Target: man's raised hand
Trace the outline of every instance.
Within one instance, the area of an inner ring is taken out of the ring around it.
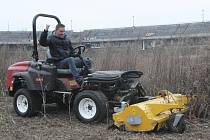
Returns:
[[[48,30],[50,26],[51,25],[47,24],[45,30],[45,31],[49,31]]]

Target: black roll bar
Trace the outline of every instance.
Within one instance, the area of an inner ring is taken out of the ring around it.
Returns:
[[[53,15],[43,14],[39,14],[35,15],[32,22],[33,36],[33,52],[32,56],[35,61],[38,61],[39,59],[37,48],[37,41],[36,26],[36,21],[38,17],[46,17],[55,19],[58,23],[58,24],[61,23],[59,18]]]

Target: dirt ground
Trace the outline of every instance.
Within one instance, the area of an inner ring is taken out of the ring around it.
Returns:
[[[12,102],[12,97],[0,97],[0,139],[3,140],[20,140],[18,139],[25,140],[58,140],[56,139],[63,140],[63,139],[74,140],[78,139],[85,140],[99,140],[103,139],[114,140],[129,140],[148,139],[152,140],[161,139],[197,139],[195,140],[202,139],[210,139],[210,119],[202,122],[197,120],[187,120],[187,127],[186,131],[182,134],[172,133],[161,131],[162,132],[138,133],[134,133],[116,130],[107,130],[108,125],[106,122],[102,123],[92,124],[84,124],[79,122],[75,117],[73,113],[69,114],[68,110],[60,110],[57,106],[53,105],[47,107],[47,114],[45,118],[41,113],[37,116],[29,118],[24,118],[17,116],[13,109]]]

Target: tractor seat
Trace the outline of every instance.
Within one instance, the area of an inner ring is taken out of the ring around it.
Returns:
[[[72,75],[72,74],[71,70],[67,69],[57,69],[57,74],[60,75]],[[47,52],[47,56],[46,54],[47,60],[46,61],[47,63],[54,64],[54,61],[50,53],[50,51],[48,48]]]
[[[143,72],[139,71],[135,71],[129,70],[131,71],[98,71],[88,75],[88,77],[86,79],[87,81],[92,82],[112,82],[119,81],[121,79],[125,79],[140,78],[143,74]]]
[[[57,68],[57,73],[59,76],[72,75],[72,73],[70,69],[66,68],[63,69]],[[49,64],[55,64],[55,60],[53,58],[50,53],[50,51],[48,48],[47,52],[47,56],[46,56],[47,58],[46,62]],[[82,74],[83,74],[84,69],[82,65],[82,63],[78,63],[77,65],[76,63],[76,68],[79,73]]]
[[[63,74],[67,75],[72,74],[70,70],[68,69],[57,69],[57,74]]]
[[[99,71],[95,72],[91,74],[90,73],[86,79],[87,81],[92,82],[96,82],[96,81],[100,82],[104,82],[117,81],[121,78],[121,75],[125,72],[123,71]]]

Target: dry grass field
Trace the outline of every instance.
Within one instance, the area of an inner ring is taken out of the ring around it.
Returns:
[[[64,140],[62,139],[71,140],[101,140],[105,139],[110,140],[145,140],[149,139],[154,140],[164,139],[189,140],[195,139],[196,140],[200,139],[204,139],[208,140],[210,136],[210,117],[205,121],[201,121],[197,119],[187,120],[187,126],[186,130],[183,134],[171,133],[165,131],[145,133],[146,132],[138,133],[127,132],[115,130],[108,130],[108,125],[106,121],[102,123],[92,124],[84,124],[78,121],[72,112],[69,117],[69,112],[64,110],[60,110],[55,106],[47,106],[47,115],[46,119],[41,113],[37,116],[29,118],[23,118],[16,115],[12,107],[12,100],[9,96],[6,100],[5,97],[0,97],[0,139],[3,140],[55,140]],[[71,116],[71,121],[69,120]]]
[[[205,95],[209,97],[210,91],[210,43],[204,47],[196,46],[196,47],[180,45],[176,46],[152,48],[147,50],[141,50],[138,45],[119,48],[110,45],[103,49],[89,49],[86,55],[92,58],[94,70],[140,70],[145,74],[140,79],[148,94],[149,95],[156,95],[157,91],[163,89],[186,94],[193,94],[201,96]],[[117,130],[107,130],[107,122],[96,124],[81,124],[74,116],[72,112],[69,116],[68,110],[61,110],[57,107],[52,105],[47,106],[47,116],[45,119],[42,113],[35,117],[27,118],[22,118],[16,115],[12,107],[12,98],[1,96],[0,99],[0,139],[20,139],[25,140],[32,139],[36,140],[49,139],[108,139],[113,140],[129,139],[133,140],[142,139],[210,139],[210,120],[209,116],[206,118],[196,118],[194,115],[187,119],[187,130],[182,134],[178,134],[162,131],[158,132],[142,133],[121,132]],[[1,89],[5,88],[6,71],[9,65],[19,61],[31,59],[31,51],[27,49],[17,48],[8,49],[8,46],[0,47],[0,79],[1,83],[0,85]],[[41,51],[40,55],[43,59],[46,53]],[[208,110],[208,101],[206,101],[206,110]]]

